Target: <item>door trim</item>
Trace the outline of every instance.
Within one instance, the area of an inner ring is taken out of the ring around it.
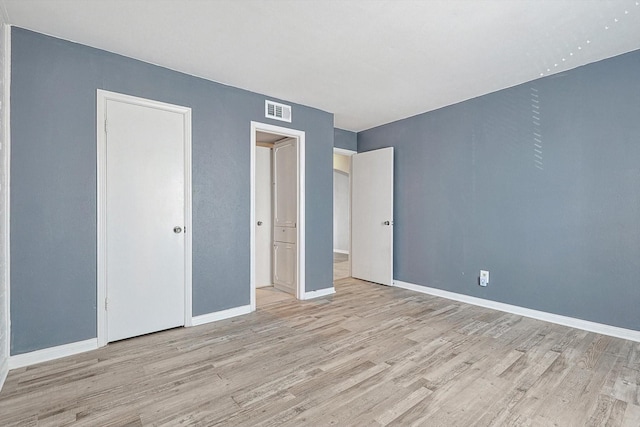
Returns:
[[[184,162],[185,184],[184,193],[185,245],[185,273],[184,282],[185,304],[184,311],[185,315],[184,326],[192,326],[192,211],[191,132],[191,108],[146,99],[98,89],[97,94],[97,223],[97,297],[96,301],[97,321],[97,337],[98,347],[105,346],[108,340],[107,329],[107,314],[105,308],[105,299],[107,294],[106,255],[106,170],[106,105],[109,100],[127,103],[139,106],[148,107],[182,114],[184,119]]]
[[[284,127],[251,121],[250,156],[250,302],[251,312],[256,310],[255,258],[256,254],[255,235],[255,162],[256,132],[261,131],[277,134],[297,139],[298,147],[297,168],[298,172],[297,187],[298,200],[297,219],[297,282],[296,297],[301,300],[305,299],[305,216],[305,161],[306,157],[305,150],[305,132]]]

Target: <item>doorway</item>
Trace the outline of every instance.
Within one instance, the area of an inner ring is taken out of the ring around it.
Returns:
[[[188,108],[100,90],[97,95],[98,101],[98,290],[98,345],[105,345],[109,342],[180,326],[190,325],[191,319],[191,143],[191,112]]]
[[[255,310],[257,306],[292,298],[305,299],[304,266],[305,255],[304,200],[304,174],[305,132],[256,122],[251,122],[251,195],[250,270],[251,310]]]
[[[351,276],[351,265],[350,261],[351,241],[351,157],[356,152],[350,150],[334,148],[333,163],[333,264],[333,278],[334,282]]]

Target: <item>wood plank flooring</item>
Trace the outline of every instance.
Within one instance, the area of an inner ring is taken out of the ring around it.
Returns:
[[[295,300],[295,296],[287,293],[283,291],[277,289],[273,286],[267,286],[267,287],[256,288],[256,304],[258,309],[271,304],[282,302],[288,300]]]
[[[111,344],[95,351],[10,372],[0,396],[0,425],[5,426],[125,426],[153,425],[244,426],[352,426],[412,425],[441,426],[640,426],[640,344],[403,290],[349,279],[336,282],[336,295],[309,301],[288,300],[267,305],[253,314],[197,327],[176,329]]]

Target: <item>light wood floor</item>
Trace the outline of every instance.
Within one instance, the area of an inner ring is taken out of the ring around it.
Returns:
[[[277,290],[272,286],[266,286],[268,287],[256,288],[256,304],[258,309],[264,306],[289,299],[295,298],[294,295],[288,294],[282,291]],[[334,253],[333,274],[333,281],[349,277],[349,265],[348,261],[349,257],[348,254]]]
[[[10,372],[0,396],[0,426],[56,425],[118,426],[131,425],[320,426],[324,425],[531,426],[640,425],[640,344],[398,289],[344,278],[336,283],[336,295],[309,301],[288,300],[270,304],[251,314],[193,328],[172,330],[110,344],[106,348]]]
[[[278,303],[289,300],[295,300],[295,296],[279,290],[270,285],[266,287],[258,288],[256,290],[256,304],[257,310],[267,305]]]

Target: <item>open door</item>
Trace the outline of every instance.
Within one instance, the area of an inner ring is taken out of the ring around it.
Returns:
[[[298,175],[297,164],[298,154],[296,138],[288,138],[275,143],[273,151],[274,186],[273,201],[273,283],[275,288],[293,295],[299,298],[297,290],[297,242],[298,192],[296,175]]]
[[[393,285],[393,147],[381,149],[352,155],[352,225],[351,237],[352,277],[389,286]]]

